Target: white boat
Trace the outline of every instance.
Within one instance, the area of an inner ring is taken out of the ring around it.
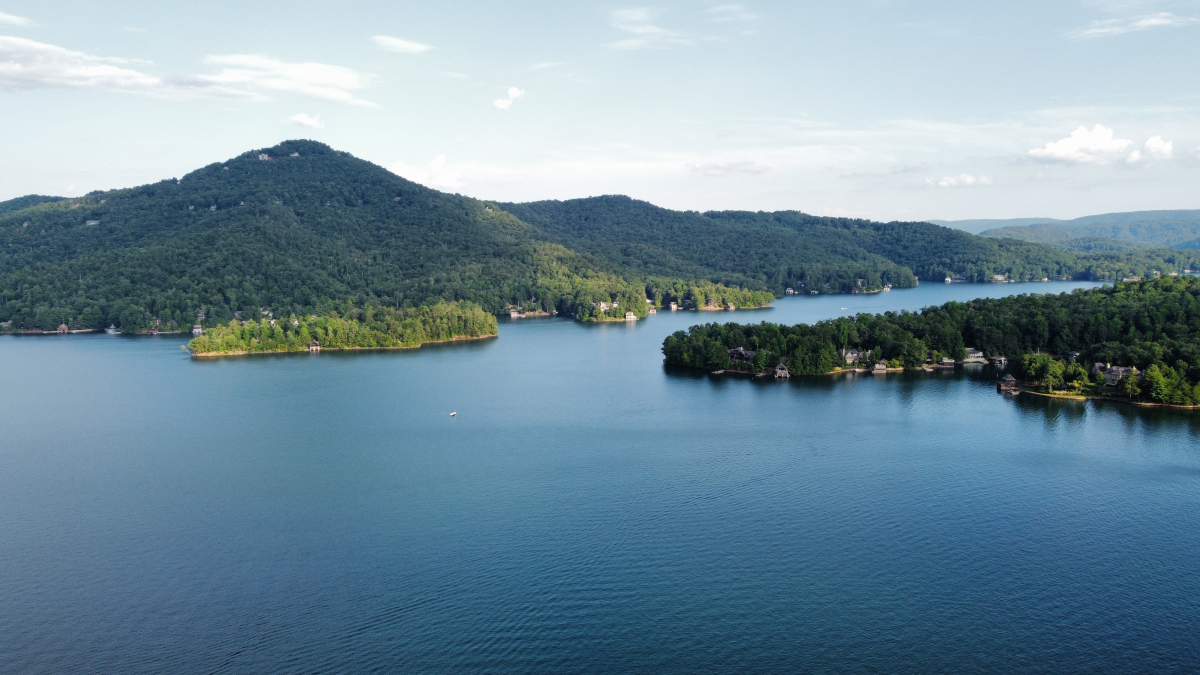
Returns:
[[[450,414],[451,417],[456,417],[457,414],[456,411],[452,411]]]

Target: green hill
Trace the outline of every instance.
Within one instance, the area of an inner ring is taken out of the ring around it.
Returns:
[[[1007,221],[995,221],[1000,225],[981,232],[985,237],[1018,239],[1068,249],[1078,249],[1080,239],[1106,239],[1118,242],[1165,248],[1196,248],[1194,243],[1200,236],[1200,210],[1165,210],[1104,214],[1063,221],[1045,220],[1033,224],[1022,222],[1005,224]]]
[[[829,292],[912,285],[915,276],[939,281],[950,272],[981,281],[1004,272],[1014,278],[1059,277],[1110,278],[1170,269],[1173,263],[1138,252],[1075,253],[1026,243],[982,238],[924,223],[888,223],[811,217],[801,213],[675,212],[623,197],[500,205],[427,189],[370,163],[312,141],[289,141],[157,183],[70,199],[31,197],[0,203],[0,330],[104,327],[111,324],[135,333],[151,326],[187,328],[203,313],[205,325],[223,324],[234,318],[320,314],[370,305],[399,308],[466,300],[496,314],[509,309],[556,311],[585,319],[622,318],[627,310],[644,317],[647,298],[656,303],[758,305],[792,285]]]
[[[1051,278],[1115,279],[1186,268],[1196,256],[1175,251],[1143,251],[1139,249],[1101,249],[1079,252],[1055,250],[1041,245],[1009,239],[986,238],[924,222],[877,222],[853,219],[817,217],[797,212],[677,212],[620,196],[502,205],[507,210],[569,248],[612,261],[636,273],[705,278],[766,289],[780,295],[786,287],[846,293],[861,285],[877,288],[886,283],[899,287],[912,286],[913,278],[939,282],[954,274],[968,281],[989,281],[997,274],[1016,280]]]
[[[0,215],[21,210],[44,203],[51,203],[64,200],[65,198],[59,197],[36,195],[29,195],[1,202],[0,203]]]

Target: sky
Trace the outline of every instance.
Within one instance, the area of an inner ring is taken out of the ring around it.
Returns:
[[[0,0],[0,200],[31,193],[69,196],[175,178],[201,166],[296,137],[321,141],[433,188],[490,200],[519,201],[624,194],[674,209],[798,210],[813,214],[893,220],[1041,217],[1068,218],[1115,211],[1200,208],[1200,1],[1106,0],[971,2],[883,0],[618,3],[314,0],[172,3],[126,0]]]

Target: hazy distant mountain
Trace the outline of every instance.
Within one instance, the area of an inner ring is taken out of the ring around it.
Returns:
[[[982,236],[996,238],[1011,238],[1080,251],[1075,239],[1105,239],[1121,242],[1151,246],[1181,248],[1197,248],[1197,240],[1200,236],[1200,210],[1160,210],[1104,214],[1084,217],[1071,220],[1034,219],[935,221],[948,227],[980,232]]]
[[[1015,218],[1011,219],[991,219],[947,220],[931,220],[925,221],[942,226],[977,234],[993,229],[1005,227],[1016,227],[1046,223],[1060,223],[1065,221],[1049,218]]]

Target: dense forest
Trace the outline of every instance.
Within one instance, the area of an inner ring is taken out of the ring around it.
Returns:
[[[675,212],[623,197],[502,205],[427,189],[370,163],[312,141],[289,141],[157,183],[70,199],[31,196],[0,203],[0,331],[117,326],[125,332],[142,332],[153,326],[187,330],[202,314],[205,327],[227,323],[238,315],[325,315],[343,303],[401,308],[467,300],[492,313],[536,309],[589,320],[645,315],[649,308],[675,302],[687,307],[762,306],[789,287],[821,293],[913,286],[917,278],[939,280],[949,273],[980,281],[1002,272],[1014,279],[1049,277],[1118,278],[1191,263],[1159,260],[1140,251],[1066,252],[1028,243],[980,238],[925,223],[890,223],[810,217],[800,213]]]
[[[584,199],[501,205],[507,210],[575,251],[603,258],[644,275],[707,279],[782,295],[788,286],[803,291],[838,292],[878,289],[888,284],[897,288],[912,287],[917,279],[940,282],[950,275],[974,282],[992,281],[996,274],[1015,281],[1050,279],[1114,280],[1132,276],[1151,276],[1155,270],[1166,273],[1200,265],[1200,255],[1190,251],[1129,249],[1084,251],[1067,251],[1011,239],[985,238],[923,222],[877,222],[865,220],[811,216],[798,212],[678,212],[619,195]]]
[[[1141,386],[1134,380],[1129,384],[1153,400],[1189,405],[1200,401],[1200,277],[1169,277],[1055,295],[1025,295],[951,303],[914,312],[867,314],[793,326],[770,324],[706,324],[675,333],[664,340],[663,351],[668,364],[713,370],[734,368],[727,351],[740,347],[756,352],[750,362],[737,366],[757,372],[784,362],[793,374],[824,374],[845,366],[843,349],[860,351],[865,361],[885,361],[890,366],[917,369],[944,356],[961,360],[967,347],[1006,357],[1018,373],[1045,384],[1047,371],[1052,375],[1048,388],[1091,376],[1091,363],[1133,367],[1144,373]]]
[[[280,320],[264,317],[256,321],[233,321],[207,329],[204,334],[191,340],[187,346],[194,355],[203,356],[244,353],[262,353],[307,351],[314,342],[323,350],[401,348],[417,347],[425,343],[492,336],[497,335],[497,322],[495,316],[470,303],[440,303],[430,306],[397,309],[369,305],[363,308],[345,307],[342,312],[333,311],[327,316],[290,317]]]

